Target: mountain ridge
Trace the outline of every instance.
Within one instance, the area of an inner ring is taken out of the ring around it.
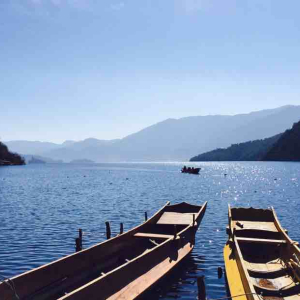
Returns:
[[[37,154],[54,159],[63,160],[67,162],[76,159],[90,159],[97,162],[151,161],[181,161],[186,160],[200,153],[210,151],[214,149],[227,147],[232,144],[241,143],[250,140],[263,139],[277,134],[292,126],[292,124],[300,119],[300,106],[286,106],[253,112],[247,114],[229,115],[215,115],[183,117],[178,119],[170,118],[149,126],[118,140],[108,140],[104,141],[91,138],[86,140],[73,143],[67,146],[60,145],[37,153],[30,151],[30,154]],[[23,154],[27,153],[18,149],[13,149]]]
[[[238,144],[234,144],[229,147],[224,149],[220,148],[195,156],[190,159],[191,162],[212,161],[255,161],[264,160],[265,156],[268,152],[276,143],[280,138],[283,134],[279,134],[272,137],[258,140],[249,141],[242,143]]]
[[[287,130],[282,134],[278,140],[273,146],[266,154],[263,159],[267,161],[300,161],[300,122],[294,123],[292,128]]]
[[[225,149],[220,148],[207,152],[203,153],[191,158],[190,161],[198,162],[201,161],[300,161],[300,121],[293,124],[292,128],[272,137],[260,140],[255,140],[233,145]]]

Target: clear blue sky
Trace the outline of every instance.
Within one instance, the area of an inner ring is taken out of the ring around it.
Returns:
[[[283,1],[275,0],[151,0],[116,1],[112,0],[0,0],[0,136],[2,140],[22,139],[61,142],[67,139],[79,140],[90,137],[102,139],[120,138],[168,118],[177,118],[194,115],[221,114],[234,114],[291,104],[300,105],[300,0]]]

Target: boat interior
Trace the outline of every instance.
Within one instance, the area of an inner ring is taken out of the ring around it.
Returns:
[[[243,267],[255,292],[267,300],[286,299],[300,299],[300,252],[296,242],[291,241],[286,233],[281,227],[278,221],[274,210],[268,209],[255,209],[231,208],[231,225],[235,234],[235,243],[238,252],[242,260]]]
[[[102,243],[81,251],[62,259],[15,277],[11,279],[14,284],[18,296],[23,300],[30,300],[57,299],[62,297],[95,279],[100,279],[108,274],[113,272],[123,266],[125,266],[134,260],[170,239],[173,240],[179,239],[181,234],[193,224],[197,227],[201,220],[198,220],[204,216],[201,213],[201,206],[191,205],[185,203],[181,203],[176,205],[167,205],[146,222],[139,226],[129,231]],[[8,295],[13,295],[7,284],[0,284],[0,294],[7,295],[4,299],[14,299]]]
[[[150,222],[141,228],[141,232],[150,233],[156,233],[165,234],[169,239],[169,235],[174,235],[175,233],[179,233],[187,227],[193,223],[193,219],[196,223],[196,219],[198,219],[198,215],[201,209],[201,206],[191,205],[183,202],[179,204],[173,205],[169,205],[165,207],[162,213],[156,221]]]

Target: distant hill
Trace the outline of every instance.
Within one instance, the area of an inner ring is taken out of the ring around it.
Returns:
[[[19,155],[15,153],[13,153],[9,151],[7,146],[1,142],[0,143],[0,166],[3,165],[21,165],[25,164],[25,162],[23,158]]]
[[[46,162],[42,160],[35,157],[33,157],[27,162],[30,164],[45,164]]]
[[[190,161],[255,161],[262,160],[266,154],[272,147],[280,138],[283,134],[278,134],[278,135],[268,138],[260,140],[256,140],[238,144],[234,144],[229,147],[225,149],[218,149],[208,152],[201,154],[190,159]]]
[[[274,145],[266,154],[263,159],[269,161],[300,161],[300,122],[298,122],[293,125],[292,129],[285,131]]]
[[[58,148],[62,146],[61,145],[49,142],[31,141],[21,140],[17,140],[15,141],[11,141],[5,142],[8,147],[13,151],[15,151],[19,153],[30,155],[31,154],[35,155],[36,154],[40,154],[44,152],[50,151]]]
[[[204,116],[194,116],[177,119],[168,119],[158,123],[118,140],[105,141],[92,138],[77,142],[69,141],[62,144],[57,144],[43,145],[44,149],[36,149],[36,153],[29,149],[26,152],[20,149],[15,141],[13,146],[8,142],[9,147],[15,151],[25,154],[36,154],[58,160],[69,162],[76,159],[88,159],[98,162],[150,161],[185,161],[198,154],[213,150],[219,148],[226,148],[233,144],[239,144],[251,140],[263,139],[278,134],[291,127],[293,123],[299,121],[300,117],[300,106],[285,106],[279,108],[259,111],[246,114],[242,114],[231,116],[226,115]],[[42,145],[38,144],[36,146],[40,147]]]
[[[55,164],[59,163],[63,163],[63,161],[61,160],[56,160],[46,157],[38,155],[22,155],[22,158],[23,156],[27,164],[33,157],[39,160],[41,160],[47,163],[51,163],[49,164],[55,163]]]
[[[78,160],[73,160],[69,163],[74,164],[89,164],[93,163],[91,164],[95,163],[94,161],[87,159],[76,159]]]

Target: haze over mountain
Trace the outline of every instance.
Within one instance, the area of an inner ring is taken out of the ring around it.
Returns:
[[[15,141],[6,143],[12,150],[24,154],[37,154],[54,159],[61,159],[67,162],[76,159],[90,159],[94,161],[101,162],[140,161],[183,161],[201,153],[209,151],[214,149],[227,147],[233,144],[240,143],[251,140],[262,139],[272,136],[282,132],[291,127],[293,123],[300,120],[300,106],[284,106],[278,108],[231,116],[227,115],[203,116],[195,116],[178,119],[169,119],[153,125],[119,140],[106,141],[94,139],[88,139],[78,142],[69,142],[61,144],[33,142],[28,142],[28,149],[25,141],[21,141],[20,145]]]

